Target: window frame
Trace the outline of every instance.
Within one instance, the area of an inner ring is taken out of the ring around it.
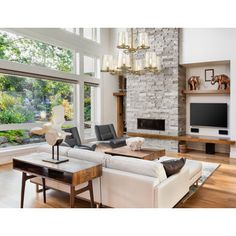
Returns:
[[[89,40],[85,38],[81,40],[83,33],[83,29],[79,28],[80,35],[70,35],[80,39],[81,44],[70,44],[66,41],[58,41],[44,35],[36,33],[26,29],[8,29],[6,28],[1,30],[3,30],[17,35],[21,35],[28,38],[71,50],[73,51],[73,61],[74,63],[72,72],[64,72],[42,67],[24,64],[17,63],[9,61],[1,60],[0,61],[0,73],[7,73],[5,70],[15,70],[19,72],[21,76],[29,76],[28,72],[29,73],[35,74],[38,76],[43,76],[45,79],[45,75],[51,78],[55,78],[59,81],[70,82],[72,81],[75,82],[73,95],[74,101],[73,100],[74,112],[74,121],[66,121],[64,125],[74,125],[78,127],[82,141],[88,141],[95,140],[95,138],[84,139],[84,83],[89,83],[99,87],[99,91],[101,91],[102,82],[99,77],[100,77],[100,73],[98,73],[99,68],[100,58],[103,53],[101,53],[101,45],[95,41]],[[87,55],[96,59],[95,63],[96,73],[98,76],[93,77],[85,75],[83,73],[84,66],[83,55]],[[36,127],[33,125],[39,126],[39,123],[32,123],[28,124],[4,124],[0,125],[0,130],[4,130],[23,129],[27,126],[27,128]],[[98,123],[101,121],[101,115],[102,111],[98,111],[102,107],[101,102],[101,92],[99,92],[97,96],[98,99],[97,114],[96,114]],[[68,35],[68,31],[57,29],[52,29],[52,31],[56,31],[57,35],[61,34],[60,31],[66,31],[61,35]],[[79,74],[76,73],[77,71],[76,63],[78,63],[79,69]],[[76,54],[78,53],[79,62],[77,61]],[[84,49],[84,45],[87,45],[86,49]],[[91,47],[88,51],[89,44]],[[4,69],[4,72],[1,71],[1,69]]]

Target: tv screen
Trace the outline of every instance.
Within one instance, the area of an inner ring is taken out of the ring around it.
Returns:
[[[227,126],[227,104],[225,103],[191,103],[190,106],[190,125],[193,126],[205,126],[218,127],[222,127],[226,128]]]

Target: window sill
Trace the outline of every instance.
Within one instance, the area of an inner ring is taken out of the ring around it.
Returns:
[[[44,142],[42,143],[32,144],[28,144],[19,146],[15,146],[3,148],[0,148],[0,165],[3,164],[11,163],[13,158],[16,156],[29,154],[30,153],[34,152],[39,145],[43,145],[46,143]]]

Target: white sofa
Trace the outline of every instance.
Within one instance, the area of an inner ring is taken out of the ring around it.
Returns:
[[[170,208],[175,206],[188,192],[191,184],[190,180],[194,177],[189,175],[192,173],[186,164],[179,173],[167,178],[162,164],[157,161],[151,161],[119,156],[113,156],[99,152],[94,152],[85,150],[68,148],[69,147],[60,147],[60,155],[66,156],[70,158],[74,158],[102,164],[103,166],[103,173],[101,178],[96,179],[93,181],[94,193],[94,198],[97,203],[100,203],[106,206],[120,208]],[[69,186],[47,180],[46,184],[49,188],[51,187],[62,191],[69,192]],[[51,152],[51,147],[44,145],[37,148],[36,152]],[[90,200],[89,193],[85,192],[78,196]],[[202,172],[201,166],[198,162],[197,166],[201,168],[194,174],[198,177]],[[39,184],[42,181],[38,178],[32,181]],[[83,185],[77,187],[80,189]]]

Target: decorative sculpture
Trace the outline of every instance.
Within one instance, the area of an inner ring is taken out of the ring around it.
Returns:
[[[33,134],[41,135],[45,134],[45,137],[48,144],[52,146],[52,159],[46,159],[42,161],[44,161],[53,163],[57,164],[68,161],[68,159],[62,158],[59,161],[59,146],[64,140],[67,135],[70,135],[70,133],[67,133],[62,130],[61,127],[65,121],[64,115],[65,111],[63,106],[59,105],[52,108],[52,117],[51,122],[44,124],[43,127],[38,127],[32,128],[30,132]],[[57,148],[57,159],[54,159],[54,149],[55,145]]]
[[[135,138],[130,138],[126,139],[126,143],[127,145],[132,151],[141,150],[141,146],[142,146],[145,140],[144,138],[138,137],[133,137]]]
[[[230,79],[227,75],[223,74],[219,75],[216,75],[212,77],[211,84],[214,85],[216,83],[218,83],[218,90],[223,90],[221,89],[229,90],[230,88]],[[224,84],[224,89],[223,87]]]
[[[188,80],[189,89],[191,90],[195,90],[199,89],[200,85],[200,78],[199,80],[200,76],[191,76]]]

